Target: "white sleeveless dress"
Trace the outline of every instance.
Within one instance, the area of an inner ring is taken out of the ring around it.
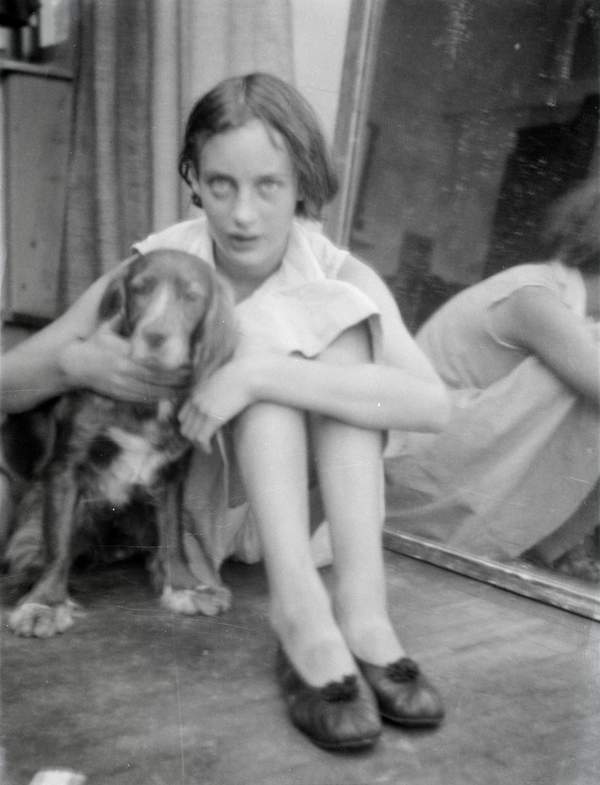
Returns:
[[[490,317],[492,309],[520,288],[534,286],[549,289],[573,312],[585,319],[585,288],[579,271],[554,262],[516,266],[474,285],[448,301],[419,331],[417,340],[450,390],[454,406],[449,425],[442,434],[392,433],[386,456],[386,493],[388,524],[392,530],[418,535],[478,555],[499,559],[514,558],[554,533],[569,519],[574,527],[590,528],[589,511],[581,505],[599,481],[599,408],[575,394],[535,357],[500,340],[494,333]],[[580,511],[587,521],[576,522]],[[598,335],[598,323],[589,326]]]

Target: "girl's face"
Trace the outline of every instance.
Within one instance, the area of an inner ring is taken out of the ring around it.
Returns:
[[[252,120],[242,127],[212,136],[204,145],[200,154],[199,177],[192,180],[192,186],[201,199],[216,247],[216,263],[232,281],[260,282],[274,271],[280,264],[284,254],[298,199],[297,179],[288,150],[281,135],[273,129],[268,130],[259,120]]]

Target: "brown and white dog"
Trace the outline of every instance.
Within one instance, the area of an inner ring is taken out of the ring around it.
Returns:
[[[37,518],[42,522],[43,542],[42,569],[29,592],[22,597],[9,616],[9,627],[20,636],[49,637],[72,626],[74,604],[69,598],[68,585],[75,533],[128,510],[134,502],[143,502],[155,512],[157,548],[152,571],[162,593],[160,603],[178,613],[212,615],[220,610],[213,596],[202,591],[186,559],[183,542],[182,484],[191,444],[180,435],[177,418],[178,404],[170,399],[147,405],[122,402],[86,390],[60,396],[52,410],[52,438],[45,440],[44,457],[17,510],[16,530]],[[189,254],[171,250],[157,250],[131,260],[110,282],[99,306],[99,322],[108,322],[129,342],[131,358],[168,370],[191,368],[192,384],[208,376],[231,356],[235,337],[232,301],[225,286],[208,263]],[[3,429],[5,452],[11,452],[10,436],[15,430],[9,417]]]

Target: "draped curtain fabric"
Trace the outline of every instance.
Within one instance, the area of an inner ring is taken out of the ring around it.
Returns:
[[[183,126],[189,109],[199,96],[224,77],[254,70],[270,71],[293,81],[293,56],[290,0],[90,0],[72,0],[75,81],[68,180],[68,196],[64,228],[59,311],[72,302],[96,277],[126,256],[133,241],[189,215],[189,199],[176,174],[176,162]]]

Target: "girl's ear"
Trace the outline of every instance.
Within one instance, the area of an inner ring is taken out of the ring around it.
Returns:
[[[197,207],[202,208],[202,201],[200,195],[200,186],[199,177],[194,167],[190,165],[188,172],[188,181],[192,192],[191,195],[191,200],[193,204]]]
[[[236,335],[234,305],[232,293],[226,283],[215,273],[211,270],[211,278],[212,282],[208,307],[202,322],[197,332],[194,355],[194,381],[199,382],[208,377],[231,357],[235,349]]]
[[[308,217],[309,211],[307,208],[307,200],[304,192],[298,184],[295,214],[297,216],[304,217]]]

